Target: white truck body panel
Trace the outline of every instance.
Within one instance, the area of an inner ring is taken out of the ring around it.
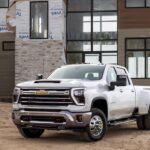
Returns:
[[[108,114],[108,121],[115,120],[123,118],[131,117],[136,107],[138,110],[138,114],[141,115],[147,114],[149,110],[150,104],[150,86],[133,86],[130,76],[127,74],[129,78],[130,85],[119,87],[115,87],[115,89],[111,91],[108,87],[107,79],[107,73],[109,68],[112,67],[117,67],[122,68],[126,70],[124,67],[112,65],[106,65],[104,73],[102,79],[100,80],[93,81],[93,80],[69,79],[59,79],[60,83],[40,83],[36,84],[35,81],[33,81],[22,83],[17,85],[18,88],[23,89],[34,89],[34,90],[46,88],[54,89],[61,88],[84,88],[85,104],[83,105],[79,105],[57,106],[29,106],[31,105],[24,106],[17,102],[13,103],[13,109],[16,111],[20,109],[30,108],[31,109],[45,109],[53,110],[57,109],[66,110],[73,113],[79,113],[77,112],[83,113],[92,111],[91,110],[92,104],[94,99],[100,100],[102,99],[106,101],[107,102]]]

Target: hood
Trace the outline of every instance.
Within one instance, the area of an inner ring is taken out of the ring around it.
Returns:
[[[102,80],[98,81],[87,80],[75,79],[65,79],[51,80],[45,79],[47,80],[40,80],[32,81],[24,82],[16,85],[18,86],[16,87],[23,88],[78,88],[76,87],[81,88],[86,88],[91,87],[89,88],[97,86],[103,83],[103,81]]]

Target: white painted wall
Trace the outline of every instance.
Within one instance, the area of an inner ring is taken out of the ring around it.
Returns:
[[[49,2],[49,13],[48,11],[49,17],[49,40],[65,40],[65,33],[66,35],[65,26],[65,9],[63,0],[48,0]],[[16,38],[19,39],[25,40],[29,40],[30,28],[30,3],[31,2],[27,1],[16,2]]]
[[[1,8],[0,11],[0,33],[3,32],[7,32],[8,30],[7,29],[6,20],[6,16],[7,8]]]
[[[24,40],[29,39],[29,21],[30,17],[28,16],[30,16],[29,12],[30,10],[29,1],[24,1],[20,2],[17,2],[16,5],[16,39],[22,39]]]

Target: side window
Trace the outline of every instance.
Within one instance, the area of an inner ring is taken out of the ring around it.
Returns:
[[[111,69],[110,67],[107,73],[107,81],[109,85],[111,82],[116,82],[117,80],[117,75],[115,70],[112,66]]]
[[[117,67],[117,69],[116,67],[117,75],[127,75],[127,85],[130,85],[130,82],[127,74],[125,70],[126,69],[120,68]]]

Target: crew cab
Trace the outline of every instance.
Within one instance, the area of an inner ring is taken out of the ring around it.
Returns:
[[[96,141],[102,139],[106,133],[108,126],[116,125],[136,120],[138,129],[145,130],[150,130],[150,87],[146,86],[134,86],[126,68],[116,65],[90,64],[78,64],[76,65],[69,65],[63,66],[55,70],[47,79],[43,79],[21,83],[16,85],[13,95],[13,107],[12,118],[14,123],[24,137],[31,138],[40,137],[45,129],[52,130],[52,129],[61,130],[70,130],[82,132],[85,137],[90,141]]]

